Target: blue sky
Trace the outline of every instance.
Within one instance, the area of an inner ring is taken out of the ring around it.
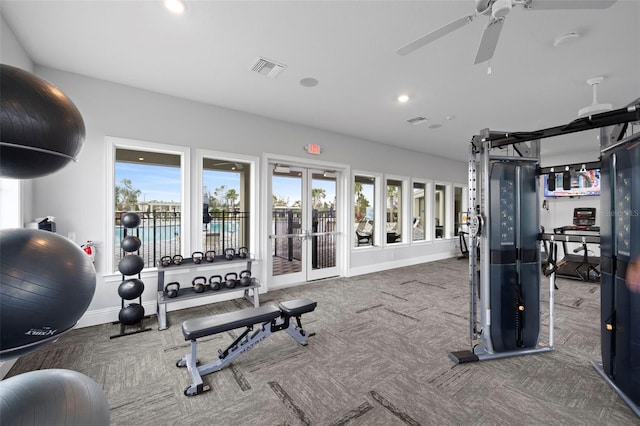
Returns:
[[[151,201],[180,202],[180,169],[175,167],[117,162],[115,166],[115,178],[117,185],[124,179],[130,179],[134,188],[142,191],[139,197],[139,201]],[[203,183],[211,193],[217,188],[224,184],[229,189],[235,189],[237,193],[241,193],[240,188],[240,174],[236,172],[223,172],[206,170],[203,175]],[[278,198],[289,199],[289,205],[301,199],[300,178],[273,177],[273,192]],[[321,188],[325,190],[326,194],[325,202],[332,202],[335,198],[335,183],[329,181],[315,180],[313,184],[314,188]]]
[[[180,185],[180,168],[174,167],[128,163],[116,162],[115,169],[115,180],[117,185],[124,179],[131,179],[133,188],[143,191],[139,197],[139,201],[167,201],[180,202],[181,198],[180,194],[181,190]]]

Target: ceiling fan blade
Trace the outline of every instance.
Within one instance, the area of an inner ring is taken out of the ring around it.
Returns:
[[[500,19],[491,19],[484,31],[477,52],[474,64],[478,64],[491,59],[495,51],[504,21],[503,17]]]
[[[476,15],[472,14],[460,17],[453,21],[407,44],[396,51],[399,55],[403,56],[408,54],[427,44],[452,32],[459,28],[460,28],[473,21]]]
[[[566,10],[577,9],[605,9],[613,5],[617,0],[530,0],[525,3],[525,8],[532,10]]]

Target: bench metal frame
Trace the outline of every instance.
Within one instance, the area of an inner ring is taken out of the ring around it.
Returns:
[[[224,350],[219,350],[219,359],[198,367],[197,352],[197,339],[191,339],[190,352],[176,362],[176,367],[187,367],[192,384],[183,391],[186,396],[193,396],[210,390],[210,385],[204,385],[202,377],[220,370],[228,366],[244,353],[251,349],[275,332],[284,330],[301,345],[306,346],[309,337],[302,327],[301,322],[301,315],[295,316],[295,321],[291,321],[292,317],[281,310],[281,315],[272,320],[264,322],[254,331],[255,324],[247,325],[245,331],[232,343]]]

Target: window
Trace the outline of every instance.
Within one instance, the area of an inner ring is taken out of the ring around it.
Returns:
[[[420,182],[414,182],[413,187],[412,210],[413,210],[412,231],[412,241],[421,241],[426,239],[427,222],[426,213],[426,183]]]
[[[242,161],[231,161],[220,158],[202,157],[202,183],[203,187],[202,210],[202,239],[201,250],[205,253],[212,250],[218,255],[224,254],[225,250],[231,248],[238,253],[239,247],[246,247],[251,253],[250,240],[250,218],[251,204],[250,200],[251,172],[251,163]]]
[[[447,225],[447,186],[442,184],[435,184],[434,199],[435,236],[436,239],[441,239],[446,237]]]
[[[113,165],[108,177],[111,181],[107,194],[112,210],[110,234],[113,239],[105,243],[105,249],[113,256],[107,256],[107,270],[117,271],[118,264],[124,253],[120,248],[120,241],[127,235],[137,235],[142,243],[137,253],[143,258],[145,268],[155,267],[163,256],[190,255],[187,251],[189,246],[189,220],[190,216],[188,182],[188,148],[115,138],[106,138],[111,142],[108,155]],[[120,219],[125,212],[136,212],[142,221],[137,229],[127,229],[122,226]]]
[[[454,235],[457,236],[463,225],[462,220],[462,216],[466,209],[465,207],[467,203],[464,201],[465,188],[456,186],[454,188],[454,221],[455,219]]]
[[[374,245],[374,232],[376,208],[375,204],[376,182],[376,178],[372,176],[358,175],[354,175],[354,227],[355,231],[354,240],[354,246],[369,246]]]
[[[403,203],[402,181],[393,179],[387,179],[386,194],[387,200],[386,209],[386,242],[390,244],[400,242],[402,241],[402,221],[403,213],[402,209]]]

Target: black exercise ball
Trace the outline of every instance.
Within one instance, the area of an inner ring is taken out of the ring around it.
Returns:
[[[96,273],[90,258],[80,247],[66,238],[48,231],[33,229],[0,229],[0,360],[13,358],[28,353],[57,339],[58,335],[74,327],[89,305],[96,289]]]
[[[123,251],[131,253],[137,251],[141,246],[141,240],[137,236],[133,236],[132,235],[125,237],[121,242],[121,247]]]
[[[110,425],[110,410],[108,398],[102,387],[91,378],[76,371],[61,369],[44,369],[24,373],[3,380],[0,389],[0,418],[3,425],[48,425],[106,426]]]
[[[141,256],[135,255],[125,255],[120,261],[118,266],[118,270],[124,275],[135,275],[141,272],[144,267],[144,261]]]
[[[144,309],[141,305],[136,303],[132,303],[121,309],[118,317],[121,324],[128,325],[134,325],[140,322],[143,318],[145,313]]]
[[[122,281],[118,288],[118,295],[123,299],[127,300],[131,300],[139,297],[143,293],[144,289],[144,284],[141,280],[133,278],[135,279],[129,279]]]
[[[121,223],[123,227],[131,229],[136,228],[140,225],[141,221],[140,217],[137,213],[129,212],[128,213],[124,213],[121,217]]]
[[[8,178],[27,179],[45,176],[59,170],[75,159],[81,150],[85,134],[85,127],[81,114],[73,103],[65,94],[45,80],[27,71],[0,63],[0,176]]]

